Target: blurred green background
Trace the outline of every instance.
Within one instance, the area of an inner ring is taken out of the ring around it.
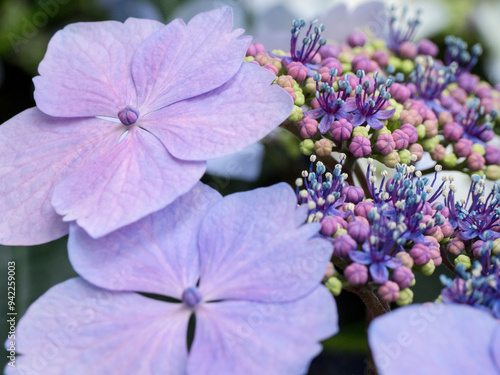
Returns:
[[[54,33],[69,23],[112,19],[123,20],[130,16],[157,19],[166,22],[179,15],[186,20],[198,12],[223,5],[233,6],[235,10],[235,24],[239,27],[245,27],[271,50],[276,46],[268,44],[279,34],[288,35],[288,26],[292,17],[301,16],[307,18],[315,14],[328,14],[327,19],[320,19],[328,28],[334,19],[335,11],[328,11],[333,7],[341,7],[338,1],[316,0],[308,3],[308,9],[303,7],[304,1],[261,1],[243,0],[213,1],[154,0],[1,0],[0,5],[0,124],[34,104],[32,79],[37,73],[37,67],[45,52],[48,42]],[[66,237],[51,243],[32,247],[0,247],[0,276],[5,286],[0,288],[0,310],[2,317],[0,336],[2,342],[7,335],[6,315],[7,311],[7,262],[16,261],[16,306],[19,319],[31,303],[52,286],[76,275],[72,269],[66,254]],[[480,64],[476,69],[477,73],[494,81],[498,78],[496,67],[500,58],[500,45],[491,18],[498,20],[500,15],[500,1],[461,1],[446,0],[410,2],[424,8],[424,30],[427,16],[432,20],[438,17],[439,22],[431,21],[432,27],[423,33],[442,46],[444,36],[450,33],[461,37],[471,45],[481,41],[485,50],[483,61],[487,61],[489,65]],[[309,374],[361,374],[365,372],[366,336],[365,332],[364,307],[357,297],[345,292],[337,299],[339,310],[341,329],[339,334],[325,343],[325,350],[312,364]],[[303,168],[308,168],[308,158],[299,155],[297,141],[290,135],[280,133],[268,139],[265,143],[266,148],[261,176],[257,181],[249,182],[206,175],[203,181],[219,189],[223,194],[265,186],[281,181],[286,181],[292,184]],[[438,269],[433,277],[428,278],[418,277],[415,289],[415,302],[434,300],[439,293],[440,287],[438,276],[443,270]],[[356,19],[361,16],[362,8],[350,11],[350,16]],[[281,26],[281,32],[268,28],[270,23]],[[7,360],[3,355],[0,361],[2,369]]]

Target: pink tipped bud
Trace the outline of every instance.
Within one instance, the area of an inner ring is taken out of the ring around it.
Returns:
[[[379,297],[383,300],[389,303],[397,301],[399,298],[399,292],[400,288],[399,288],[398,284],[392,281],[387,281],[379,287],[378,292]]]
[[[286,68],[288,72],[293,78],[299,82],[300,82],[304,81],[307,76],[308,72],[308,71],[307,67],[302,64],[303,63],[293,61],[293,62],[289,63]]]
[[[376,146],[378,150],[379,150],[381,154],[386,155],[390,154],[396,148],[396,144],[394,140],[392,135],[388,133],[382,133],[384,134],[380,134],[377,138]]]
[[[409,253],[412,258],[413,258],[416,265],[424,265],[428,263],[431,259],[431,257],[428,246],[425,245],[420,243],[416,243],[410,251]]]
[[[456,256],[460,254],[465,248],[465,244],[460,240],[456,238],[454,238],[447,244],[446,249],[446,251],[451,254]]]
[[[247,50],[246,55],[247,56],[251,56],[255,57],[258,53],[264,53],[265,51],[265,50],[264,46],[260,43],[252,43],[254,44],[250,44]]]
[[[414,277],[414,275],[410,268],[404,267],[405,266],[401,266],[397,268],[393,271],[392,277],[393,281],[395,281],[401,289],[404,289],[410,286],[413,281]]]
[[[357,263],[353,263],[346,267],[344,271],[344,275],[349,283],[352,285],[360,285],[365,284],[368,280],[368,270],[366,266]]]
[[[355,240],[359,243],[361,243],[365,242],[368,238],[370,234],[370,227],[366,224],[364,222],[356,220],[348,224],[347,230],[349,235]]]
[[[467,160],[467,164],[469,169],[473,171],[478,171],[483,169],[485,164],[485,158],[480,154],[476,152],[472,152],[468,157]]]
[[[396,145],[396,149],[403,150],[401,149],[406,149],[409,145],[409,138],[407,134],[403,131],[400,129],[396,129],[392,134],[394,140]]]
[[[360,158],[369,155],[372,151],[369,139],[362,136],[363,135],[359,135],[354,137],[350,145],[349,146],[349,150],[355,157]]]
[[[358,246],[357,242],[348,234],[343,234],[341,235],[335,239],[333,248],[334,252],[334,255],[341,257],[347,258],[350,251],[356,250]]]
[[[460,138],[454,147],[455,152],[458,157],[465,157],[469,156],[472,152],[472,149],[473,143],[471,140],[464,138]]]

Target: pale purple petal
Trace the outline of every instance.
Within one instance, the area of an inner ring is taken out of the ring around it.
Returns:
[[[371,257],[369,253],[362,251],[350,251],[349,253],[349,257],[350,257],[352,261],[360,264],[367,265],[371,263]]]
[[[490,344],[490,353],[495,364],[497,368],[498,373],[500,373],[500,324],[497,324],[496,328],[494,330]]]
[[[162,374],[171,375],[184,375],[187,358],[186,338],[188,322],[191,312],[182,305],[153,300],[134,293],[117,293],[94,287],[79,278],[69,280],[50,289],[31,306],[18,324],[16,335],[18,355],[15,368],[8,368],[7,374],[12,375],[24,373],[35,375],[50,375],[54,374],[75,375]]]
[[[499,370],[492,359],[490,346],[493,332],[498,329],[499,323],[487,313],[469,306],[437,303],[408,306],[377,318],[372,322],[369,328],[369,342],[379,374],[384,375],[410,375],[433,374],[447,375],[466,374],[497,375]]]
[[[356,127],[361,125],[366,121],[366,117],[359,113],[356,113],[352,119],[350,121],[353,127]]]
[[[383,128],[384,126],[384,124],[376,118],[374,117],[376,116],[371,116],[366,119],[366,120],[368,124],[371,128],[375,130],[379,130]]]
[[[117,117],[118,111],[128,105],[137,106],[136,95],[130,68],[133,56],[140,44],[149,36],[165,26],[157,21],[135,19],[131,18],[124,23],[112,21],[70,24],[54,35],[49,44],[46,55],[39,66],[40,76],[34,77],[35,91],[35,100],[40,110],[52,116],[71,117],[100,116]]]
[[[159,138],[173,156],[186,160],[204,160],[227,155],[241,150],[264,137],[288,117],[293,108],[293,101],[290,95],[280,87],[271,83],[275,78],[274,74],[267,70],[254,64],[244,63],[236,75],[225,85],[204,95],[178,102],[151,114],[140,121],[141,125]]]
[[[193,162],[178,160],[172,157],[158,139],[148,132],[134,126],[122,140],[117,137],[108,140],[106,146],[100,145],[93,154],[78,161],[81,162],[56,183],[52,197],[52,203],[57,213],[64,216],[65,221],[75,221],[94,238],[103,236],[119,228],[134,222],[164,207],[176,198],[190,190],[200,179],[206,168],[206,162]]]
[[[287,301],[296,299],[312,290],[322,279],[332,252],[332,245],[326,240],[316,236],[321,225],[308,224],[300,226],[295,214],[297,205],[295,193],[289,185],[282,183],[268,188],[262,188],[247,192],[233,194],[216,203],[202,221],[199,237],[200,259],[200,290],[205,300],[240,299],[266,302]],[[300,209],[304,219],[308,213]]]
[[[369,270],[373,280],[378,283],[381,284],[387,281],[389,276],[389,272],[385,264],[383,263],[374,263],[370,265]]]
[[[305,374],[311,361],[321,350],[320,341],[334,335],[338,330],[337,312],[333,297],[323,286],[319,286],[309,295],[296,301],[282,304],[269,304],[241,301],[228,301],[203,305],[197,312],[195,336],[188,361],[187,374],[217,375],[227,374],[250,375]]]
[[[343,111],[347,112],[351,112],[357,109],[356,101],[353,99],[351,100],[347,100],[342,106]]]
[[[316,119],[326,114],[326,113],[322,108],[318,108],[316,109],[315,109],[304,112],[304,116],[308,118]]]
[[[389,259],[384,261],[386,262],[385,263],[386,267],[393,269],[398,267],[402,265],[403,264],[403,260],[398,258],[388,256]]]
[[[94,284],[107,289],[155,293],[181,299],[182,293],[186,288],[196,285],[199,277],[199,265],[197,235],[200,222],[209,207],[222,197],[218,192],[199,182],[193,189],[173,202],[164,209],[156,212],[129,226],[122,228],[96,240],[91,238],[86,232],[75,224],[71,225],[68,246],[70,261],[77,272],[83,277]]]
[[[224,84],[236,74],[240,67],[251,39],[249,36],[239,38],[243,31],[242,29],[232,30],[233,26],[232,9],[228,7],[222,7],[211,11],[198,14],[186,26],[182,20],[177,19],[142,43],[134,57],[132,67],[132,72],[138,95],[140,106],[140,111],[146,114],[178,101],[208,92]]]
[[[395,112],[395,108],[388,110],[384,110],[378,111],[375,115],[376,118],[381,119],[388,119],[392,117]]]
[[[335,119],[334,115],[329,114],[325,114],[321,120],[319,126],[319,130],[321,134],[324,134],[330,130],[331,126]]]
[[[95,143],[99,143],[101,138],[114,135],[119,138],[120,132],[118,124],[96,119],[55,119],[44,114],[36,108],[31,108],[19,114],[0,126],[0,182],[0,211],[2,215],[0,222],[0,243],[7,245],[32,245],[51,241],[68,233],[68,226],[54,210],[50,202],[50,196],[59,174],[71,165],[74,159],[81,157],[93,149]]]

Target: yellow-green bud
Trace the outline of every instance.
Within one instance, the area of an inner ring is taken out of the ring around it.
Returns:
[[[427,264],[414,267],[414,269],[422,273],[423,275],[428,276],[432,275],[436,267],[433,260],[431,259]]]
[[[492,253],[494,256],[498,256],[500,253],[500,238],[493,240],[493,245],[491,251],[492,249]]]
[[[353,57],[351,53],[347,52],[340,52],[337,58],[341,63],[351,63],[354,57]]]
[[[408,59],[404,59],[406,60],[403,60],[400,66],[400,70],[406,75],[409,75],[414,69],[414,63],[410,60]]]
[[[368,131],[366,127],[364,126],[357,126],[359,127],[355,127],[352,132],[352,138],[354,138],[356,136],[361,135],[366,138],[368,138]]]
[[[301,90],[300,92],[296,92],[296,98],[294,102],[295,105],[300,107],[300,106],[304,105],[305,99],[304,95],[303,94]]]
[[[439,136],[435,136],[431,138],[427,138],[421,141],[422,146],[426,152],[432,152],[435,148],[438,143],[439,145],[440,139],[439,141]]]
[[[391,134],[391,131],[385,126],[380,129],[375,131],[375,136],[377,137],[381,135],[382,134]]]
[[[386,49],[386,44],[385,40],[381,39],[373,39],[370,44],[372,45],[375,50],[379,50]]]
[[[458,263],[462,263],[465,267],[466,271],[467,270],[471,268],[471,260],[468,256],[464,254],[460,254],[454,261],[455,267]]]
[[[418,135],[418,139],[422,139],[425,138],[426,132],[425,126],[421,124],[421,125],[416,126],[417,131]]]
[[[413,301],[413,297],[414,295],[412,290],[408,288],[406,288],[404,289],[399,291],[399,298],[396,302],[397,305],[400,306],[405,306],[411,304]]]
[[[243,61],[246,62],[250,62],[255,60],[256,59],[252,56],[248,56],[244,57]]]
[[[342,290],[342,283],[338,278],[334,277],[330,277],[326,282],[325,285],[331,292],[334,296],[339,296]]]
[[[340,64],[342,65],[342,71],[344,72],[348,72],[352,70],[352,66],[350,62],[344,62]]]
[[[411,162],[411,153],[409,150],[405,149],[404,149],[398,152],[400,159],[400,163],[403,163],[409,165]]]
[[[294,106],[294,107],[291,114],[289,115],[288,120],[295,122],[297,122],[303,119],[304,117],[302,108],[298,106]]]
[[[472,151],[484,156],[485,154],[485,147],[478,143],[474,143],[472,147]]]
[[[456,155],[454,154],[456,153],[448,153],[450,154],[446,154],[443,160],[443,164],[446,166],[451,168],[456,166],[458,160]]]
[[[338,228],[334,235],[334,238],[341,236],[339,235],[347,234],[347,230],[346,230],[342,228]]]
[[[390,57],[389,58],[389,65],[393,65],[394,66],[396,70],[400,70],[401,64],[402,63],[401,59],[397,58],[397,57],[392,56]]]
[[[294,80],[293,90],[296,92],[299,90],[301,91],[300,85],[299,85],[297,81]]]
[[[488,165],[486,168],[485,172],[486,176],[489,180],[496,181],[496,180],[500,179],[500,167],[496,165]]]
[[[310,139],[303,140],[305,141],[300,142],[299,147],[301,153],[307,156],[311,155],[314,151],[314,141]]]
[[[398,152],[396,151],[394,151],[384,156],[383,159],[383,163],[387,166],[391,168],[393,168],[400,162],[400,158]]]
[[[276,50],[272,50],[271,52],[276,55],[282,56],[286,56],[286,52],[280,49],[274,49]]]
[[[304,92],[308,94],[314,94],[316,91],[316,83],[312,77],[308,77],[304,82],[303,91]]]

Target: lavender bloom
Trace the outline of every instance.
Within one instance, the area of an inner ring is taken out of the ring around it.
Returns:
[[[500,319],[500,260],[496,257],[490,257],[492,243],[489,241],[484,244],[480,250],[480,260],[475,260],[471,270],[467,271],[462,263],[456,264],[456,278],[452,280],[444,275],[441,275],[440,280],[445,287],[441,293],[443,302],[448,303],[455,303],[468,305],[488,312],[497,319]]]
[[[302,41],[302,48],[297,45],[302,27],[306,26],[306,22],[302,19],[295,19],[292,23],[290,46],[291,57],[283,57],[286,65],[292,62],[297,62],[302,64],[307,68],[309,77],[314,74],[313,69],[317,69],[318,65],[311,64],[311,62],[314,57],[320,50],[322,46],[326,44],[326,39],[321,37],[321,33],[326,29],[323,23],[318,26],[313,25],[319,21],[316,19],[311,21],[308,29]],[[276,56],[277,57],[281,57],[283,56]]]
[[[347,175],[342,172],[342,168],[345,158],[345,154],[341,154],[340,163],[336,165],[332,173],[326,173],[326,168],[323,163],[318,161],[316,164],[316,172],[313,171],[313,166],[316,159],[315,155],[311,156],[311,163],[309,171],[304,170],[302,173],[302,179],[298,178],[296,182],[297,190],[298,202],[308,207],[309,215],[311,221],[319,221],[327,216],[339,216],[343,218],[348,214],[338,209],[345,202],[345,196],[343,193],[344,188],[347,184],[345,181]]]
[[[389,37],[388,48],[395,52],[399,52],[402,44],[404,43],[411,42],[414,38],[416,32],[420,23],[419,17],[421,12],[418,9],[414,18],[407,17],[408,9],[406,6],[403,7],[399,18],[396,15],[396,7],[392,6],[390,10],[391,14],[389,22]]]
[[[320,284],[332,252],[330,243],[317,235],[320,223],[303,224],[308,211],[297,207],[294,191],[286,183],[222,198],[214,189],[200,184],[164,209],[97,240],[73,223],[70,228],[69,253],[73,266],[93,286],[82,279],[72,279],[54,287],[32,305],[18,325],[18,348],[21,355],[14,371],[8,368],[7,375],[30,369],[30,374],[44,349],[57,343],[59,352],[44,368],[36,367],[40,374],[89,373],[98,375],[121,374],[267,374],[304,374],[312,358],[322,349],[318,342],[337,332],[337,314],[334,300],[326,288]],[[196,320],[194,338],[188,354],[187,341],[188,321],[194,313]],[[132,291],[172,297],[179,302],[168,302],[140,295]]]
[[[410,241],[417,243],[427,243],[423,233],[437,225],[442,225],[446,219],[438,212],[443,209],[443,205],[437,205],[435,213],[431,215],[430,220],[425,221],[425,215],[430,209],[431,205],[442,195],[448,178],[446,176],[441,183],[437,183],[438,179],[438,171],[442,170],[438,165],[432,182],[426,177],[422,177],[421,171],[416,171],[414,166],[397,165],[395,176],[387,180],[388,172],[382,171],[382,179],[377,189],[376,185],[375,168],[370,160],[367,169],[366,176],[370,193],[381,214],[394,224],[390,225],[398,226],[400,231],[399,235],[400,245]]]
[[[452,66],[438,66],[432,57],[426,55],[426,58],[417,58],[417,63],[415,69],[409,76],[409,80],[414,83],[418,97],[422,99],[428,107],[438,113],[442,112],[445,109],[435,101],[440,99],[443,91],[454,79],[456,64],[452,63]]]
[[[476,64],[483,51],[481,45],[477,44],[473,46],[470,53],[467,51],[468,47],[467,43],[460,38],[449,35],[445,39],[446,48],[444,58],[445,64],[449,66],[453,63],[457,64],[456,76],[458,76],[465,72],[470,72],[471,70]]]
[[[456,189],[454,185],[450,185],[450,189],[445,198],[445,204],[450,211],[449,220],[454,229],[458,228],[461,238],[465,240],[479,239],[484,240],[495,239],[500,237],[500,233],[496,231],[500,226],[500,193],[498,184],[496,182],[490,193],[486,195],[484,187],[485,179],[477,175],[473,175],[471,185],[466,199],[456,202],[454,196]]]
[[[322,117],[322,118],[319,124],[319,130],[321,134],[324,134],[330,130],[335,119],[340,119],[344,118],[349,120],[353,117],[342,107],[352,91],[352,87],[350,85],[346,75],[343,80],[341,79],[338,80],[338,93],[336,93],[333,87],[333,84],[338,71],[333,67],[330,71],[330,83],[321,82],[321,75],[318,73],[314,74],[314,79],[316,83],[316,98],[321,108],[319,108],[304,112],[304,116],[315,119]]]
[[[467,112],[459,114],[457,117],[457,122],[463,127],[463,136],[468,139],[485,146],[487,142],[491,140],[494,136],[493,126],[493,122],[496,118],[498,114],[496,110],[494,110],[489,114],[484,114],[484,107],[480,105],[480,99],[475,98],[467,103]]]
[[[407,306],[377,318],[370,325],[368,331],[369,344],[373,354],[375,364],[379,375],[398,375],[405,374],[410,375],[433,374],[447,375],[480,373],[484,375],[497,375],[500,371],[500,324],[486,312],[467,306],[451,304],[429,303],[428,304]]]
[[[388,110],[381,110],[391,96],[386,90],[392,83],[392,79],[384,80],[383,77],[378,77],[378,72],[375,73],[374,79],[376,87],[372,88],[369,80],[361,81],[365,74],[364,70],[357,70],[357,76],[359,79],[359,83],[356,87],[355,92],[356,95],[354,100],[350,100],[346,102],[343,108],[345,112],[352,112],[354,116],[350,121],[353,127],[359,126],[366,122],[372,128],[376,130],[382,129],[384,125],[380,120],[390,119],[395,112],[395,108]],[[375,88],[379,91],[377,96]],[[370,97],[370,92],[372,92]]]
[[[374,208],[370,212],[368,216],[371,231],[369,239],[363,243],[362,247],[363,251],[354,250],[349,252],[349,256],[352,261],[369,267],[370,274],[374,282],[381,284],[388,281],[389,275],[388,268],[394,269],[402,265],[404,261],[393,256],[401,249],[401,246],[405,242],[400,240],[401,233],[395,225],[386,225],[384,218]]]
[[[4,182],[0,188],[0,210],[5,217],[0,224],[0,244],[32,244],[50,241],[68,233],[68,221],[75,221],[94,237],[102,236],[162,208],[193,187],[205,172],[207,160],[236,152],[257,141],[286,119],[293,107],[291,96],[271,82],[276,77],[268,71],[252,64],[242,63],[250,41],[250,37],[240,37],[242,29],[232,30],[232,10],[227,7],[197,15],[186,25],[180,18],[165,26],[157,21],[129,19],[124,23],[114,21],[72,24],[55,34],[39,67],[40,76],[34,78],[37,108],[28,109],[0,126],[0,179]]]

